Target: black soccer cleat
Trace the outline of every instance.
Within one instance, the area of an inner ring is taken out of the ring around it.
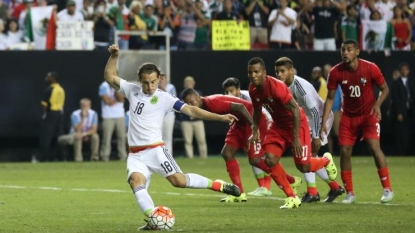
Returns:
[[[304,196],[301,198],[301,202],[303,203],[307,203],[318,202],[320,201],[320,196],[318,192],[317,195],[314,196],[309,194],[307,191]]]
[[[226,194],[231,195],[237,197],[239,197],[241,195],[241,191],[240,191],[239,187],[234,184],[224,182],[222,183],[221,192],[222,192]]]
[[[330,190],[327,195],[327,198],[323,201],[325,202],[329,202],[329,203],[334,201],[336,198],[344,193],[345,193],[345,191],[343,187],[339,186],[339,188],[335,190]]]

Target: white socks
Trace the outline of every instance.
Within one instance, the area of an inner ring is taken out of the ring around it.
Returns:
[[[154,203],[147,191],[145,185],[142,185],[135,187],[133,190],[134,195],[136,199],[136,201],[139,207],[146,216],[154,209]]]
[[[192,173],[186,173],[188,174],[184,174],[186,179],[186,188],[203,189],[208,189],[209,179],[200,175]]]
[[[322,168],[317,171],[316,172],[316,173],[322,180],[327,181],[329,178],[328,174],[325,168],[324,167]]]

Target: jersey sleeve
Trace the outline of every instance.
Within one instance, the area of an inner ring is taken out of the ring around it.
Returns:
[[[327,88],[330,90],[336,90],[338,85],[336,78],[337,71],[336,73],[336,71],[332,69],[329,73],[328,77],[327,78]]]
[[[312,137],[314,138],[318,138],[319,136],[319,130],[320,126],[319,122],[320,118],[320,115],[318,111],[318,105],[317,101],[320,97],[319,96],[312,85],[308,85],[304,85],[296,86],[297,91],[298,89],[297,96],[297,101],[301,108],[302,107],[304,111],[307,116],[310,127]]]
[[[130,83],[125,80],[120,78],[120,86],[119,93],[121,93],[123,95],[128,99],[130,99],[130,94],[132,89],[136,86],[138,85],[131,83]]]
[[[107,85],[106,86],[104,82],[103,84],[100,85],[99,90],[99,96],[101,97],[105,95],[109,95],[109,89]]]
[[[212,96],[204,97],[205,99],[205,109],[208,111],[218,114],[226,114],[230,113],[231,106],[232,102],[222,96],[218,95],[219,96]]]
[[[172,111],[174,110],[179,112],[183,107],[185,104],[185,103],[181,101],[176,97],[171,94],[166,92],[162,92],[163,94],[163,98],[165,98],[165,111],[168,112]]]
[[[92,125],[97,125],[98,123],[98,117],[96,112],[95,111],[93,117],[92,121]]]
[[[74,114],[76,113],[72,113],[71,116],[71,125],[74,126],[79,124],[80,123],[80,119]]]
[[[273,83],[271,89],[273,90],[272,94],[275,99],[279,100],[282,105],[285,105],[289,103],[289,102],[293,97],[289,89],[285,84],[281,83]]]
[[[371,79],[372,78],[375,85],[380,86],[385,82],[384,76],[382,74],[378,66],[374,64],[371,65],[372,71],[372,75]]]

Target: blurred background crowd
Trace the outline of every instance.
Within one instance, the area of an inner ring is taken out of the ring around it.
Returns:
[[[114,41],[114,31],[136,31],[144,33],[138,36],[120,35],[117,39],[121,49],[164,49],[165,38],[153,36],[155,32],[163,32],[169,34],[172,50],[211,50],[212,20],[219,20],[248,21],[251,49],[282,49],[305,50],[336,50],[344,39],[361,40],[362,28],[362,22],[369,21],[384,21],[387,26],[387,35],[390,39],[390,45],[384,45],[393,50],[408,50],[415,49],[415,3],[407,0],[276,0],[96,0],[0,0],[0,50],[7,50],[15,43],[20,43],[28,40],[26,31],[29,10],[34,7],[54,5],[55,21],[92,21],[94,25],[94,44],[96,50],[103,50]]]

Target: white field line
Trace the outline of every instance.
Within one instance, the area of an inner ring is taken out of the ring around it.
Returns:
[[[131,191],[124,190],[110,189],[97,189],[75,188],[71,188],[65,189],[57,187],[32,187],[24,186],[4,185],[0,185],[0,189],[34,189],[45,190],[60,191],[64,191],[69,190],[67,191],[90,192],[99,192],[122,193],[131,193]],[[171,195],[178,196],[183,195],[188,196],[192,196],[219,197],[223,197],[225,194],[210,194],[188,193],[166,192],[149,191],[151,193],[155,193],[167,195]],[[382,204],[379,202],[358,202],[355,204],[368,205],[377,205],[400,206],[415,206],[415,204],[407,203],[393,204],[395,203],[386,204]],[[276,197],[257,197],[249,196],[249,199],[264,199],[282,201],[284,200],[284,198]],[[342,204],[339,202],[335,202],[333,203]]]

